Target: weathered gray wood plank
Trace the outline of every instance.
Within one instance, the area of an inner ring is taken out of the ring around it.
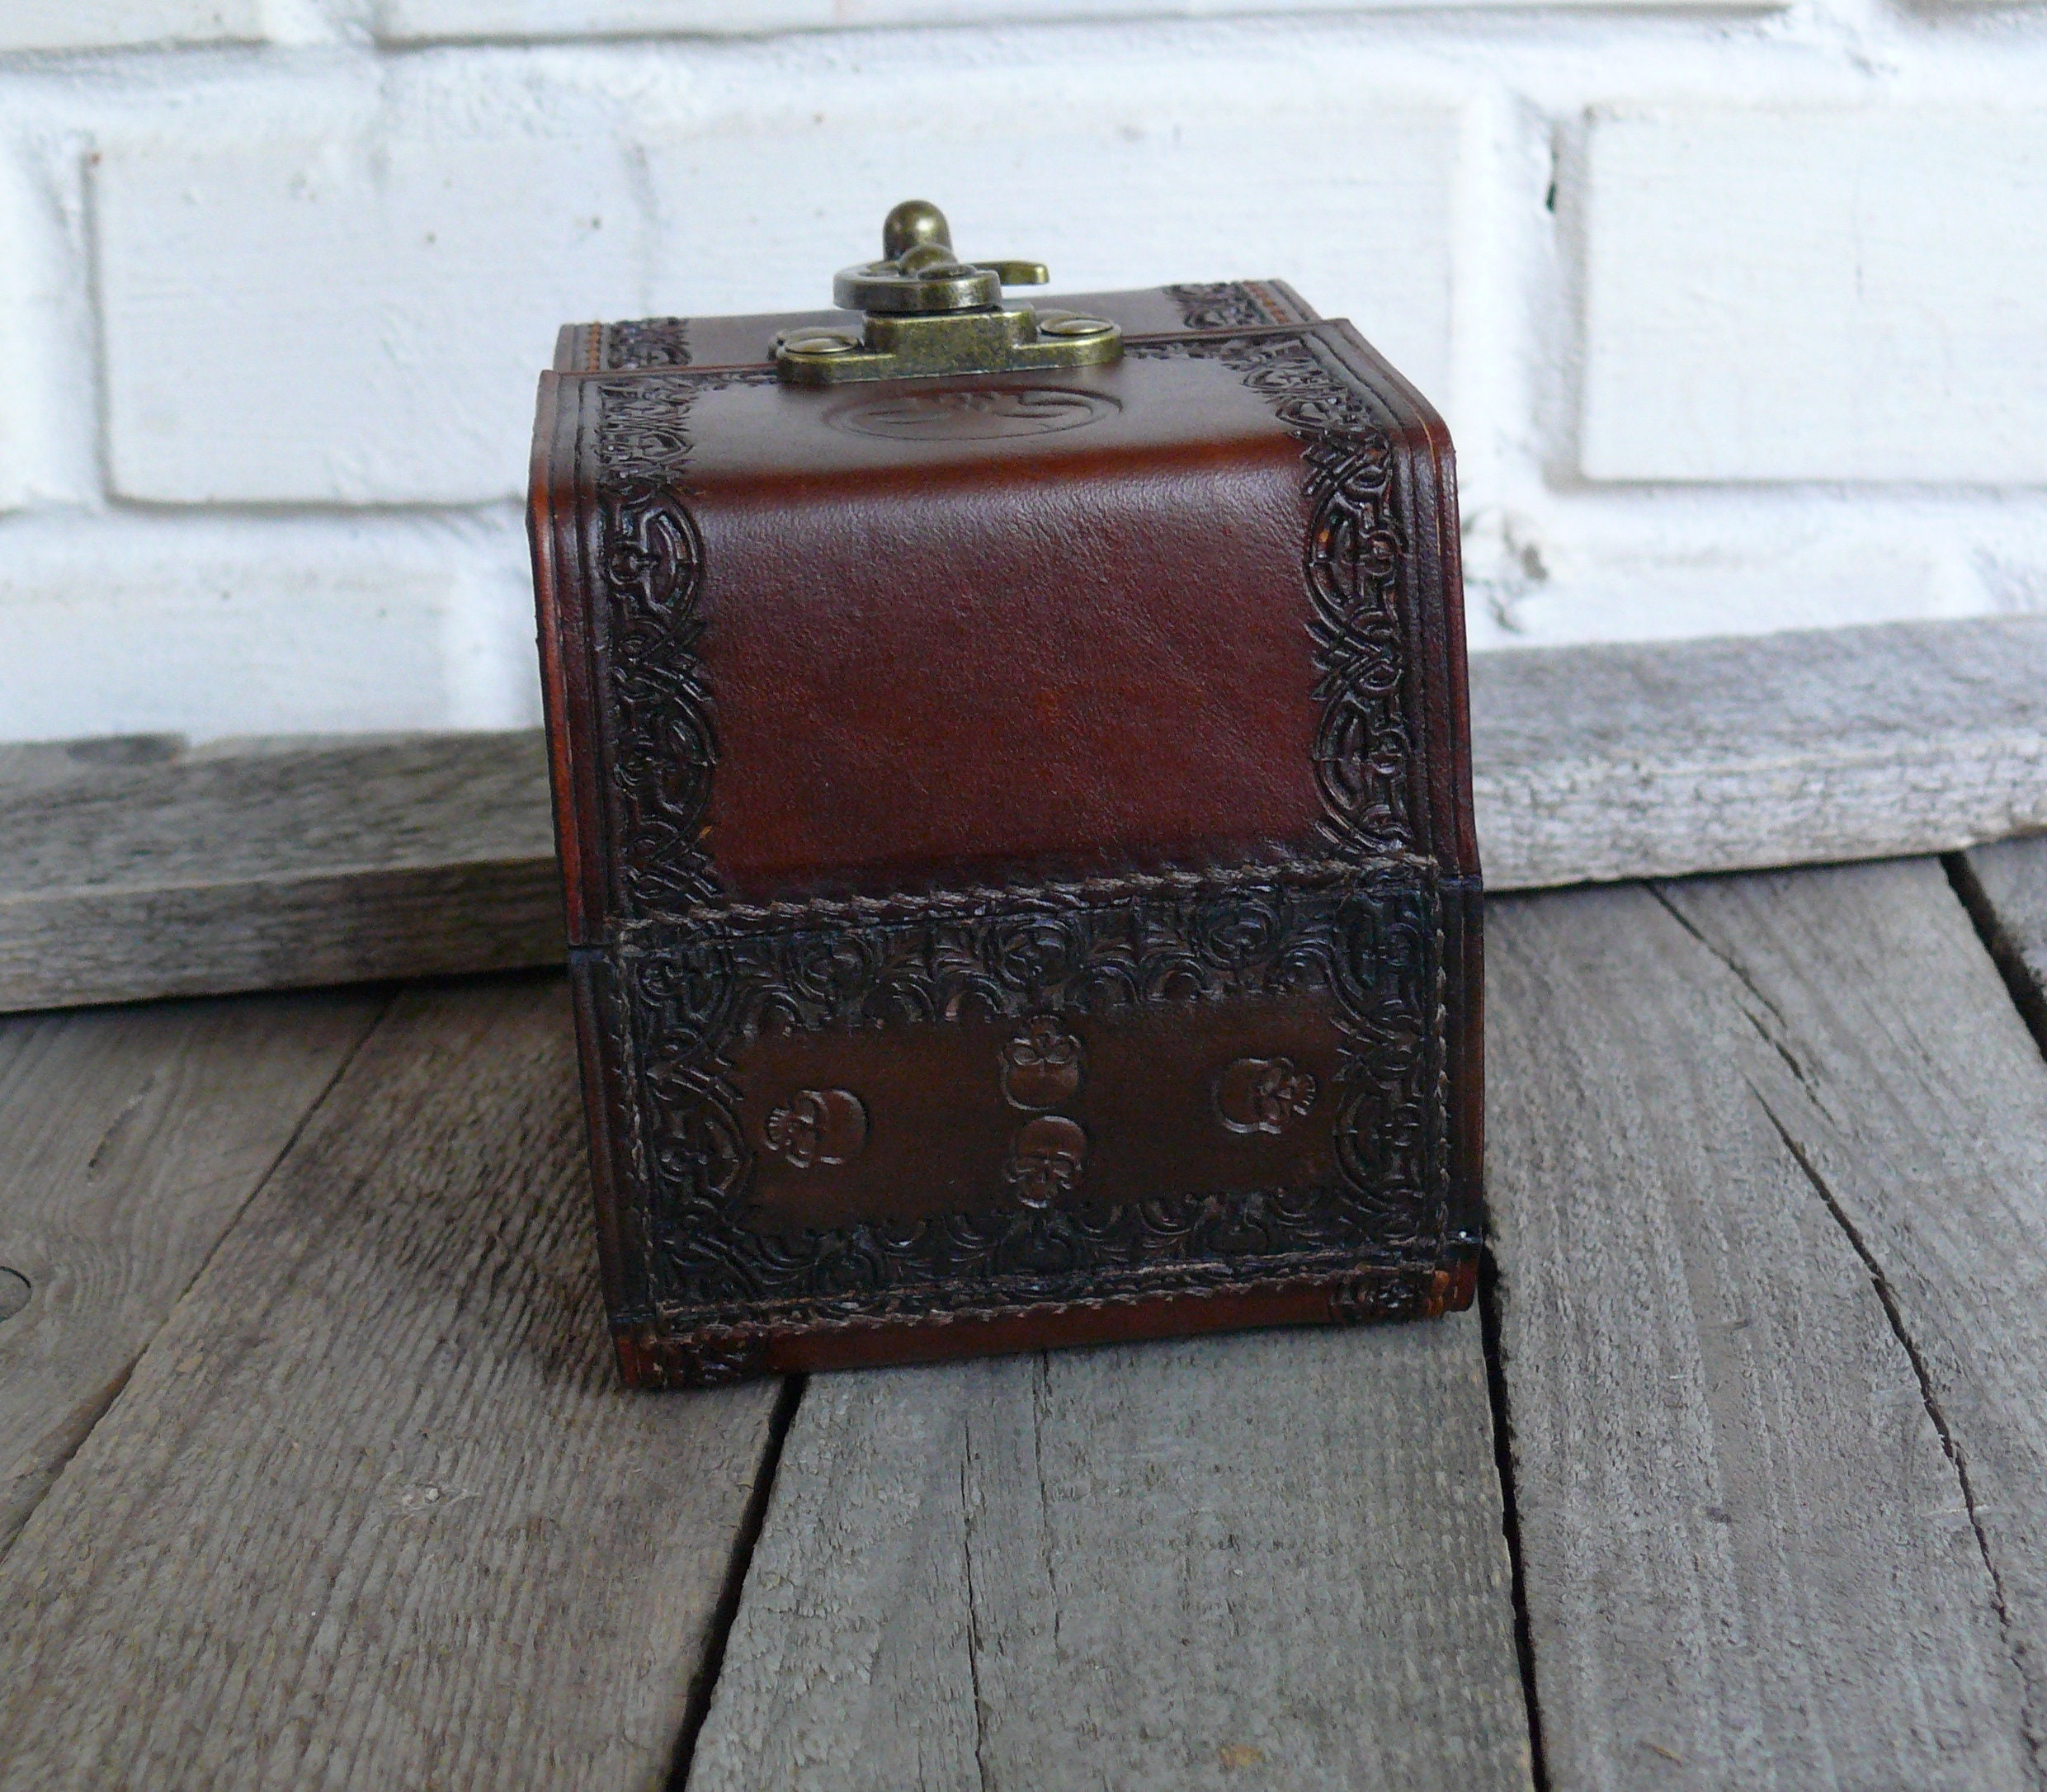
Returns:
[[[2034,836],[1976,846],[1957,856],[1958,884],[1973,917],[2006,979],[2007,987],[2043,1048],[2047,1049],[2047,836]]]
[[[1478,1321],[1469,1313],[1430,1324],[1347,1332],[1275,1333],[811,1379],[796,1416],[689,1782],[691,1791],[1089,1788],[1526,1788],[1529,1756]]]
[[[773,1383],[672,1400],[620,1393],[598,1301],[568,1004],[559,979],[530,978],[405,993],[370,1035],[0,1563],[0,1786],[658,1787],[770,1434]]]
[[[1921,861],[1563,894],[1497,904],[1488,917],[1489,1202],[1496,1232],[1515,1497],[1546,1763],[1554,1788],[2038,1785],[2047,1458],[2047,1073],[1936,861]]]
[[[553,963],[561,956],[561,928],[541,740],[534,733],[215,743],[193,750],[167,737],[0,749],[0,1009]],[[1475,657],[1472,667],[1475,800],[1488,886],[1500,889],[1940,851],[2047,826],[2047,617],[2016,617],[1819,631],[1750,639],[1500,652]]]
[[[559,961],[564,951],[559,879],[554,860],[543,743],[536,732],[328,740],[253,739],[189,748],[172,736],[0,749],[0,1008],[23,1008],[509,968]]]
[[[26,1302],[0,1323],[0,1554],[125,1379],[131,1366],[375,1020],[384,998],[358,993],[197,1003],[0,1020],[0,1264],[26,1281]]]
[[[2026,616],[1795,632],[1762,637],[1512,651],[1474,656],[1471,670],[1475,803],[1488,884],[1497,889],[1861,860],[1941,851],[2047,827],[2047,617]]]

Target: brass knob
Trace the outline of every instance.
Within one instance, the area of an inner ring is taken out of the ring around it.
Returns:
[[[882,260],[841,271],[833,281],[834,303],[842,309],[887,314],[928,314],[992,309],[999,304],[1003,285],[1045,284],[1049,275],[1042,263],[1015,261],[972,263],[961,261],[953,246],[949,225],[941,210],[927,200],[911,200],[895,205],[884,222]]]

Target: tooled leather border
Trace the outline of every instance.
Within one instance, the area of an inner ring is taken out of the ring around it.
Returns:
[[[585,1049],[603,1062],[607,1138],[625,1157],[616,1171],[644,1197],[620,1215],[617,1323],[673,1329],[764,1321],[784,1329],[871,1317],[1236,1287],[1261,1277],[1436,1262],[1450,1232],[1444,920],[1433,865],[1410,858],[1361,870],[1343,865],[1102,879],[981,900],[979,894],[894,904],[716,905],[574,957]],[[1026,1208],[767,1237],[747,1225],[753,1144],[740,1126],[733,1063],[741,1040],[763,1026],[856,1030],[892,1020],[1099,1012],[1127,1003],[1314,989],[1330,992],[1342,1041],[1332,1180],[1326,1185],[1223,1195],[1178,1195],[1115,1206]]]

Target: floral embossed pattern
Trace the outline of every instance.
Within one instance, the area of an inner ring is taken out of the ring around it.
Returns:
[[[1195,331],[1252,328],[1285,321],[1273,317],[1250,288],[1239,281],[1173,285],[1163,290],[1180,306],[1184,328]]]
[[[596,658],[606,700],[599,705],[612,875],[619,910],[629,916],[716,898],[719,885],[700,841],[717,752],[713,709],[699,660],[703,552],[700,532],[680,492],[692,447],[690,407],[700,392],[746,380],[773,382],[772,372],[718,373],[597,383],[596,458],[602,494],[598,515]]]
[[[604,327],[602,366],[606,370],[685,367],[691,361],[686,318],[664,317],[616,323]]]

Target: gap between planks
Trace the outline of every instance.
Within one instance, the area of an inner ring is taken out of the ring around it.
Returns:
[[[1229,1792],[1395,1784],[1421,1788],[1527,1788],[1529,1755],[1479,1318],[1469,1313],[1413,1325],[1256,1333],[811,1378],[791,1431],[686,1785],[693,1792],[771,1785],[812,1792],[1113,1785]]]
[[[517,1782],[652,1791],[666,1778],[771,1443],[779,1389],[771,1382],[669,1400],[620,1394],[597,1292],[573,1044],[563,979],[550,974],[403,992],[227,1233],[0,1563],[0,1788],[310,1783],[492,1787]]]

